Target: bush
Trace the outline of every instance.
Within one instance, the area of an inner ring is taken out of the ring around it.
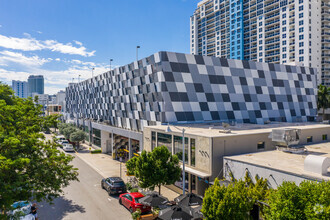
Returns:
[[[141,210],[140,209],[136,209],[136,211],[132,213],[132,219],[135,220],[136,220],[141,217]]]
[[[132,185],[130,183],[126,183],[126,186],[127,190],[131,190],[132,189]]]
[[[138,192],[138,188],[132,188],[130,191],[131,193],[136,192]]]
[[[93,154],[101,153],[101,150],[94,150],[90,152]]]
[[[330,219],[330,181],[317,182],[305,181],[298,186],[293,182],[285,182],[275,190],[271,191],[268,202],[269,206],[265,208],[265,214],[266,219]]]

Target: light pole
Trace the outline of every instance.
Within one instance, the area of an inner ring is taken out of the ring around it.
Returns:
[[[78,78],[78,83],[80,83],[80,79],[81,75],[79,75]]]
[[[182,170],[182,174],[183,190],[183,195],[185,195],[185,139],[184,135],[185,133],[185,129],[183,128],[182,130],[176,127],[177,129],[182,131],[182,164],[183,162]],[[168,132],[172,132],[172,131],[169,125],[168,125],[165,131],[165,132],[170,133]]]
[[[92,71],[92,79],[93,77],[94,69],[95,69],[93,66]]]
[[[110,72],[111,70],[111,63],[113,60],[114,59],[110,59]]]
[[[138,50],[140,47],[141,46],[136,46],[136,58],[138,62]]]
[[[74,79],[73,77],[72,80],[72,84],[74,80]]]

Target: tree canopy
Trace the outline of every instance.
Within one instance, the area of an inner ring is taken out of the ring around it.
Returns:
[[[237,180],[233,179],[232,183],[227,186],[220,184],[218,179],[215,180],[214,185],[207,189],[204,196],[203,203],[202,212],[205,219],[213,220],[222,219],[249,219],[249,212],[253,209],[253,205],[258,201],[264,200],[268,194],[268,189],[267,180],[262,178],[260,179],[256,177],[254,183],[247,173],[244,180]]]
[[[15,96],[8,86],[0,83],[0,211],[0,217],[4,217],[14,202],[22,200],[43,200],[50,201],[59,196],[63,192],[61,188],[68,185],[70,181],[77,180],[78,172],[70,163],[73,157],[57,150],[57,144],[53,141],[46,141],[44,136],[41,132],[47,124],[50,124],[47,117],[42,117],[41,105],[35,105],[31,98],[26,99],[22,99]]]
[[[325,118],[325,109],[330,108],[330,87],[324,86],[325,85],[320,85],[318,86],[317,103],[317,107],[318,109],[322,109],[323,114],[323,118]]]
[[[175,181],[179,180],[181,172],[181,168],[179,166],[179,160],[176,155],[172,155],[170,151],[164,146],[160,146],[162,147],[157,147],[151,152],[142,151],[141,155],[133,158],[127,161],[126,166],[129,173],[134,175],[138,179],[140,187],[145,188],[150,188],[154,189],[157,185],[159,188],[159,195],[161,192],[161,186],[164,185],[174,184]]]
[[[269,207],[265,207],[265,215],[266,219],[298,219],[302,220],[309,219],[330,219],[330,182],[326,181],[320,182],[304,181],[298,186],[293,182],[285,182],[276,189],[278,190],[271,190],[267,203],[269,204]]]
[[[79,144],[80,142],[85,140],[86,136],[85,132],[80,130],[76,130],[75,132],[71,133],[70,137],[70,141],[78,143],[78,147],[79,149]]]

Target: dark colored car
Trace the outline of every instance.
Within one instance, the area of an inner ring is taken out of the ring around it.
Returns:
[[[142,213],[146,213],[151,211],[151,207],[139,203],[139,199],[143,198],[144,196],[144,195],[138,192],[133,192],[135,193],[129,193],[121,194],[119,197],[119,203],[127,208],[131,213],[137,211],[135,210],[140,209]]]
[[[126,193],[126,186],[123,180],[119,177],[110,177],[108,178],[102,179],[101,183],[101,187],[107,191],[109,195],[122,193]]]

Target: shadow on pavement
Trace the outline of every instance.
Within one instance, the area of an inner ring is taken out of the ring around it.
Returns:
[[[86,212],[84,207],[80,205],[76,204],[74,204],[72,200],[68,200],[63,197],[59,197],[53,201],[53,205],[45,202],[41,202],[37,204],[38,210],[38,215],[39,219],[49,219],[56,220],[63,219],[67,214],[72,213],[78,212],[80,213],[84,213]]]

